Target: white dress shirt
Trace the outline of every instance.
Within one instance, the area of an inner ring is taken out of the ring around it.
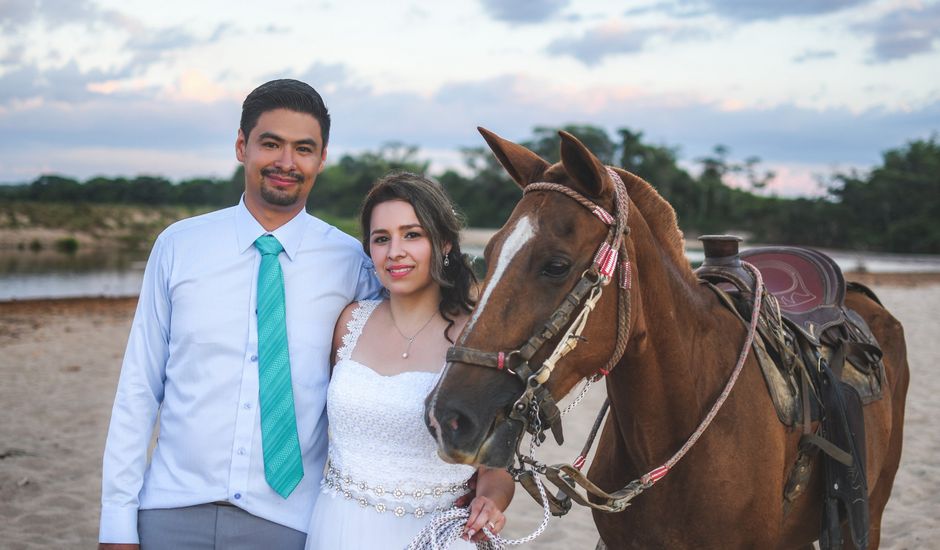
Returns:
[[[327,418],[325,411],[332,334],[337,317],[349,302],[378,295],[380,287],[358,241],[303,211],[272,233],[285,248],[279,256],[285,284],[286,318],[295,411],[305,476],[287,500],[273,491],[265,480],[258,402],[256,291],[260,255],[252,243],[266,232],[241,201],[240,205],[171,224],[156,240],[149,259],[121,371],[103,461],[102,502],[99,541],[137,543],[137,509],[172,508],[226,500],[259,517],[305,532],[320,486],[327,448]],[[148,467],[147,452],[159,411],[159,436]]]

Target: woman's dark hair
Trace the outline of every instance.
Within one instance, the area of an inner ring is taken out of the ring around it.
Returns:
[[[441,288],[439,311],[448,323],[445,336],[453,344],[449,331],[454,323],[452,316],[470,312],[476,303],[472,296],[477,280],[468,259],[460,250],[459,233],[462,227],[462,221],[452,202],[439,183],[423,176],[408,172],[396,171],[378,179],[364,200],[360,215],[362,234],[362,244],[366,254],[370,254],[371,215],[376,205],[389,201],[400,200],[409,203],[413,208],[420,224],[427,233],[431,242],[433,259],[429,270],[432,278]],[[443,265],[445,244],[450,244],[451,248],[447,255],[449,266]]]

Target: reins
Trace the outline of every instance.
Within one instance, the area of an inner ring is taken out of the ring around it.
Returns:
[[[706,430],[730,394],[745,364],[756,333],[763,291],[763,281],[760,272],[752,265],[746,262],[741,262],[755,277],[754,305],[745,341],[735,366],[721,393],[698,426],[682,446],[664,463],[629,483],[621,489],[612,493],[607,493],[594,484],[581,472],[587,453],[593,444],[597,431],[609,405],[609,399],[605,401],[586,444],[578,458],[571,464],[560,464],[549,466],[532,461],[535,471],[544,475],[564,493],[567,497],[581,505],[607,512],[619,512],[629,506],[631,500],[661,480],[688,452]],[[597,504],[590,501],[587,493],[601,499],[601,503]],[[578,492],[578,485],[586,491],[584,495]],[[564,506],[559,498],[555,497],[558,502],[554,506]]]

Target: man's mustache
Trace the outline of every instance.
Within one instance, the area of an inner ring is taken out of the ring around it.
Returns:
[[[297,172],[282,172],[274,168],[265,168],[261,170],[261,174],[266,177],[274,176],[283,179],[290,179],[295,181],[299,183],[303,181],[303,175]]]

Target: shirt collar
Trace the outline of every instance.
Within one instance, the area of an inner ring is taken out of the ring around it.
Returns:
[[[305,209],[301,210],[294,218],[271,232],[266,231],[245,206],[244,194],[236,208],[235,220],[239,253],[243,253],[250,248],[259,237],[266,234],[270,234],[276,237],[283,248],[289,260],[293,260],[302,242],[309,220]]]

